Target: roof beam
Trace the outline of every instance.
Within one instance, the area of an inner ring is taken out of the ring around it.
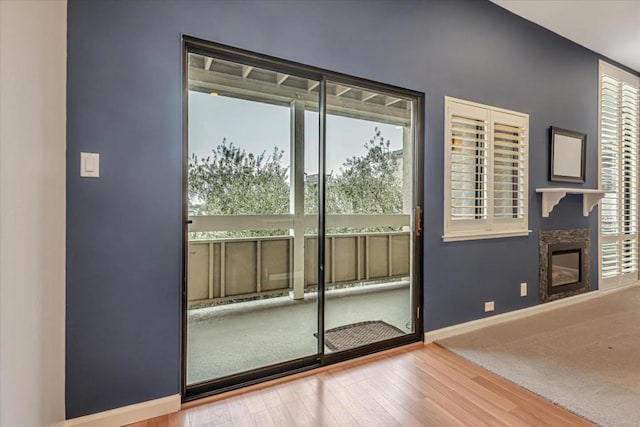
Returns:
[[[307,83],[308,87],[307,90],[310,91],[314,90],[315,88],[319,86],[320,82],[318,81],[308,80]]]
[[[249,74],[250,74],[254,67],[250,66],[247,66],[243,65],[242,68],[242,76],[243,78],[247,78]]]
[[[363,91],[362,94],[362,102],[365,102],[373,98],[379,94],[375,93]]]
[[[279,86],[274,83],[244,79],[240,76],[212,71],[205,71],[199,68],[189,67],[189,90],[196,90],[208,93],[214,91],[224,96],[230,96],[259,101],[269,101],[286,105],[294,99],[309,102],[307,108],[311,109],[318,104],[317,94],[283,85]],[[365,117],[369,120],[404,126],[411,123],[411,116],[406,110],[395,107],[388,107],[375,103],[368,103],[364,104],[359,100],[327,94],[327,111],[331,114],[335,114],[348,117],[361,118]]]
[[[350,91],[353,88],[349,87],[344,87],[337,85],[336,86],[336,96],[338,96],[338,97],[343,95]]]
[[[289,78],[289,75],[280,73],[276,73],[276,81],[277,85],[280,85]]]
[[[400,98],[395,98],[387,96],[386,99],[385,106],[389,107],[403,100]]]

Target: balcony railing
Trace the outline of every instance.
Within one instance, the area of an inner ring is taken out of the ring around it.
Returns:
[[[317,285],[317,234],[299,235],[239,238],[219,238],[208,240],[190,240],[188,251],[188,302],[227,298],[248,297],[278,291],[294,290],[297,298],[302,297],[302,286],[306,289]],[[328,234],[325,246],[325,279],[327,285],[365,281],[374,281],[407,276],[410,270],[410,231],[382,232]],[[317,228],[317,215],[296,216],[286,215],[241,215],[193,216],[190,232],[285,229],[300,230]],[[409,229],[410,215],[327,215],[326,222],[328,228],[369,228],[392,227]],[[297,252],[302,263],[296,260]]]

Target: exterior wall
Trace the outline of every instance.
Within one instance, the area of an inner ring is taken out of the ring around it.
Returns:
[[[180,320],[182,160],[181,34],[193,36],[426,93],[425,137],[424,328],[428,331],[487,316],[483,311],[484,301],[495,300],[497,314],[536,305],[538,276],[538,231],[551,229],[588,228],[597,248],[597,208],[587,217],[581,216],[581,198],[569,195],[547,218],[540,217],[541,201],[534,188],[549,186],[547,129],[551,125],[587,133],[586,189],[597,187],[597,85],[598,55],[487,2],[471,0],[302,2],[280,1],[167,1],[161,2],[69,1],[68,47],[69,51],[67,207],[67,417],[73,417],[173,394],[180,388]],[[443,96],[450,96],[530,114],[529,212],[531,235],[527,237],[442,243],[443,205]],[[80,151],[100,152],[102,177],[97,180],[80,180],[77,161]],[[597,287],[597,251],[591,253],[592,287]],[[520,282],[530,283],[529,296],[519,297]]]
[[[66,45],[67,1],[3,1],[0,6],[0,206],[0,426],[58,426],[64,421],[65,283],[65,187]]]

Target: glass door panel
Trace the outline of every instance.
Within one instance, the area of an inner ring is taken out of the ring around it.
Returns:
[[[395,94],[329,81],[327,85],[325,196],[326,217],[324,351],[330,353],[352,349],[415,333],[415,305],[413,299],[413,233],[412,229],[414,206],[414,133],[413,114],[415,101]]]
[[[187,400],[393,346],[420,340],[419,309],[419,278],[420,240],[414,228],[421,180],[420,129],[414,118],[422,115],[421,94],[340,76],[333,73],[187,38],[185,57],[186,134],[185,189],[185,300],[183,350],[183,398]]]
[[[318,354],[318,314],[316,273],[318,198],[312,195],[318,172],[318,132],[309,132],[305,128],[318,128],[319,82],[296,76],[194,53],[188,53],[188,213],[190,221],[187,248],[186,386],[222,379]]]

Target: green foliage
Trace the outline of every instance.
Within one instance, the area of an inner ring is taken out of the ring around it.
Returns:
[[[281,165],[283,151],[275,147],[269,156],[264,152],[256,156],[223,139],[222,144],[218,145],[206,159],[200,159],[194,154],[190,157],[188,173],[189,215],[226,215],[249,214],[260,215],[289,213],[289,185],[287,181],[287,169]],[[198,233],[198,238],[222,237],[237,237],[263,235],[285,235],[284,229],[276,231],[256,231],[213,233]]]
[[[290,190],[288,179],[288,169],[281,165],[283,151],[275,147],[271,155],[248,153],[225,140],[212,151],[212,156],[200,160],[193,154],[189,161],[188,182],[190,215],[284,214],[289,212]],[[383,138],[377,127],[373,137],[364,147],[368,150],[364,156],[352,157],[346,160],[338,173],[327,175],[325,196],[326,212],[330,214],[396,214],[402,212],[402,185],[398,176],[399,162],[390,149],[390,141]],[[307,176],[305,180],[305,213],[318,213],[318,176]],[[271,230],[213,233],[196,233],[195,238],[234,237],[287,234],[287,230]],[[368,229],[330,230],[335,232],[374,231],[392,231],[386,228],[372,230]]]
[[[390,140],[385,141],[381,134],[380,130],[376,127],[374,137],[365,146],[367,154],[361,157],[353,157],[347,160],[341,169],[341,175],[335,179],[335,189],[328,187],[339,195],[340,203],[335,206],[327,206],[327,213],[354,214],[396,214],[402,212],[402,193],[401,183],[397,175],[398,169],[398,161],[390,150]]]
[[[363,146],[368,150],[364,156],[352,157],[346,160],[340,169],[340,173],[327,175],[325,182],[325,205],[327,214],[397,214],[402,213],[402,184],[398,175],[399,169],[398,159],[390,149],[390,141],[384,139],[379,129],[375,128],[374,137]],[[318,199],[318,189],[317,180],[307,180],[305,187],[305,209],[307,213],[317,213]],[[398,231],[390,226],[382,228],[343,228],[327,230],[332,233]]]
[[[289,186],[287,182],[287,168],[282,167],[281,160],[284,152],[276,147],[268,157],[265,151],[257,156],[235,146],[224,139],[221,145],[218,145],[206,159],[199,159],[193,154],[189,162],[189,189],[190,211],[194,214],[202,215],[231,214],[282,214],[289,212]]]

